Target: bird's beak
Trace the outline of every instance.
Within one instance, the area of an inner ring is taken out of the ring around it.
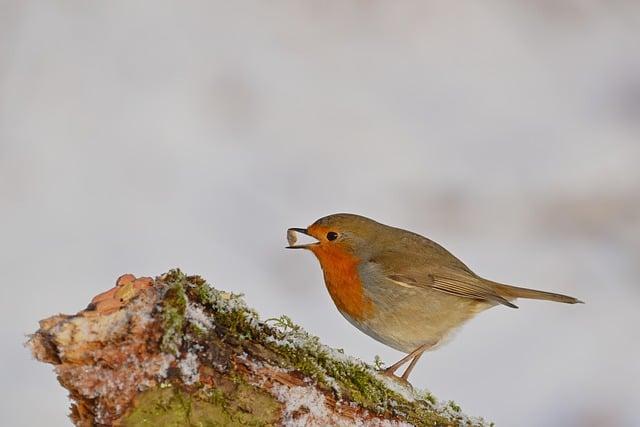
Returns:
[[[285,248],[290,249],[308,249],[310,246],[320,244],[317,240],[311,236],[306,228],[289,228],[287,231],[287,240],[290,245]],[[301,244],[296,245],[297,239],[297,232],[307,236],[311,237],[315,240],[309,243]]]

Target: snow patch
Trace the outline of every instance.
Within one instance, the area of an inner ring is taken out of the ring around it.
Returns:
[[[214,325],[212,321],[208,315],[204,311],[200,306],[188,302],[186,309],[185,317],[192,323],[198,327],[205,330],[213,329]]]
[[[281,424],[286,427],[302,427],[312,425],[327,425],[345,427],[360,426],[365,427],[412,427],[413,425],[406,422],[376,418],[368,418],[368,412],[364,411],[363,418],[353,419],[334,413],[326,404],[325,396],[313,386],[306,387],[302,386],[288,386],[275,383],[270,392],[284,405],[283,416]],[[335,406],[341,406],[338,401]]]
[[[375,377],[385,385],[389,389],[393,391],[401,396],[408,401],[411,402],[418,400],[418,397],[412,389],[385,375],[381,374],[377,372],[374,372]]]
[[[157,369],[156,376],[161,380],[166,378],[168,374],[168,371],[172,363],[175,359],[174,355],[170,354],[163,353],[159,361]]]
[[[457,421],[460,426],[490,426],[493,424],[487,422],[481,417],[477,417],[469,416],[461,412],[460,408],[451,401],[448,402],[440,401],[435,406],[436,411],[442,415],[452,420]]]
[[[194,384],[195,382],[199,381],[199,363],[198,358],[196,354],[192,352],[188,352],[183,359],[178,362],[178,367],[182,375],[182,379],[185,384],[188,385]]]
[[[327,421],[331,414],[325,403],[325,396],[313,387],[306,387],[298,386],[288,387],[284,385],[276,384],[271,389],[273,396],[285,405],[284,406],[282,425],[289,427],[303,427],[309,425],[318,425],[318,422]]]

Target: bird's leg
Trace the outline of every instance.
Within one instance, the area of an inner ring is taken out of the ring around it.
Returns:
[[[410,374],[417,362],[423,354],[426,349],[423,349],[423,351],[417,354],[411,361],[409,365],[406,369],[402,375],[402,379],[408,382],[408,378]]]
[[[419,358],[423,352],[431,346],[430,344],[424,344],[419,347],[400,360],[384,370],[383,374],[390,376],[396,376],[395,373],[398,369],[410,360],[413,359],[408,370],[413,369],[413,367],[418,360],[415,358]]]

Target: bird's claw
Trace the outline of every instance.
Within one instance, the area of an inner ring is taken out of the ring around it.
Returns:
[[[396,369],[388,368],[386,369],[382,369],[378,371],[381,375],[388,377],[398,383],[412,390],[413,390],[413,387],[406,378],[396,375],[395,372]]]

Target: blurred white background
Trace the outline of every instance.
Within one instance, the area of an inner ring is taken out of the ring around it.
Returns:
[[[44,316],[81,310],[94,295],[111,287],[119,274],[157,275],[175,266],[202,275],[220,288],[242,292],[264,317],[286,313],[325,342],[371,362],[377,353],[390,363],[401,355],[353,329],[336,311],[324,287],[319,266],[311,254],[284,251],[286,227],[307,225],[322,215],[343,211],[358,213],[429,236],[451,250],[479,274],[495,280],[571,294],[588,302],[578,306],[521,300],[519,311],[498,307],[477,317],[447,346],[424,357],[413,375],[414,385],[432,390],[440,399],[455,399],[467,414],[484,416],[502,426],[640,426],[640,285],[640,6],[637,2],[557,1],[518,2],[159,2],[1,1],[0,6],[0,330],[3,347],[0,363],[0,424],[8,426],[68,426],[66,393],[57,383],[51,367],[34,362],[22,344]]]

